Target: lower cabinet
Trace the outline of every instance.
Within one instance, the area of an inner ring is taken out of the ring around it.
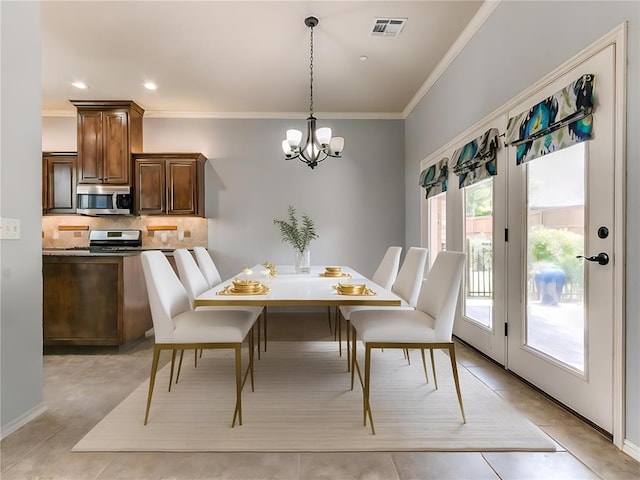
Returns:
[[[63,345],[112,346],[122,345],[143,337],[152,326],[151,316],[140,256],[83,256],[43,255],[43,342],[45,346]]]

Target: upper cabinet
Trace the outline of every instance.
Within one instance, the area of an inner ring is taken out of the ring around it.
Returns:
[[[142,152],[142,118],[145,111],[133,101],[86,101],[72,100],[71,103],[77,108],[78,168],[78,184],[99,184],[132,185],[133,164],[132,159],[132,153]]]
[[[43,192],[42,190],[43,214],[76,214],[76,167],[77,157],[76,152],[43,152],[42,169],[43,179],[42,184]]]
[[[134,186],[135,190],[135,210],[137,215],[185,215],[204,216],[204,165],[207,158],[200,153],[156,153],[152,154],[134,154],[135,172]]]

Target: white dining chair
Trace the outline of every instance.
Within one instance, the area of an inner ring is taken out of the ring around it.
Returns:
[[[206,248],[197,246],[193,248],[194,255],[198,266],[205,278],[210,288],[212,288],[218,285],[222,282],[221,276],[211,256]],[[262,309],[262,322],[264,329],[264,352],[267,348],[267,308],[265,305]],[[260,348],[261,331],[260,322],[257,325],[258,349],[258,359],[260,359]]]
[[[354,378],[356,369],[363,389],[363,414],[365,427],[368,415],[373,435],[375,433],[370,404],[371,366],[371,350],[375,348],[398,348],[402,349],[417,348],[422,351],[423,368],[426,376],[426,363],[423,350],[429,348],[435,387],[437,391],[437,379],[433,353],[433,349],[443,349],[448,351],[458,400],[464,424],[466,420],[460,388],[455,353],[455,345],[452,340],[452,332],[456,309],[462,278],[465,259],[465,254],[460,252],[444,251],[439,253],[424,282],[421,287],[415,310],[386,309],[382,310],[363,310],[352,313],[350,321],[352,329],[352,345],[351,388],[353,388]],[[365,350],[364,363],[364,381],[357,360],[357,344],[358,338],[364,345]]]
[[[262,308],[249,306],[245,307],[241,306],[234,307],[220,306],[195,307],[195,298],[210,288],[207,282],[192,255],[187,249],[176,249],[173,254],[179,277],[189,297],[190,304],[192,310],[210,310],[214,311],[219,310],[225,311],[232,310],[241,310],[251,313],[257,321],[262,311]],[[184,351],[181,351],[176,378],[176,383],[178,382],[182,364],[183,356]],[[197,362],[198,354],[196,351],[194,361],[194,366],[197,367]]]
[[[143,270],[152,316],[155,339],[144,424],[147,425],[161,350],[172,350],[171,376],[172,376],[177,350],[192,349],[232,349],[235,353],[236,401],[231,427],[235,427],[236,419],[242,426],[242,415],[241,392],[247,377],[250,373],[252,392],[254,388],[253,371],[253,338],[252,329],[257,317],[248,311],[236,310],[230,311],[192,310],[188,294],[162,251],[144,251],[141,256]],[[243,379],[241,361],[241,348],[246,336],[249,340],[249,363]]]
[[[401,305],[388,307],[362,306],[340,306],[340,315],[345,319],[347,332],[347,369],[350,370],[351,361],[349,344],[350,342],[350,317],[353,312],[364,310],[391,309],[406,309],[413,310],[415,306],[422,281],[424,276],[424,272],[427,258],[428,249],[420,247],[410,247],[399,271],[396,269],[397,273],[390,287],[393,292],[401,298]],[[399,258],[400,249],[396,252]],[[389,247],[399,249],[401,247]]]
[[[388,290],[391,289],[398,273],[402,248],[398,246],[390,246],[387,250],[371,279],[377,284]],[[341,341],[341,319],[344,318],[347,326],[347,348],[349,348],[348,342],[349,326],[348,322],[350,313],[361,307],[357,306],[340,306],[336,314],[336,324],[335,329],[338,333],[338,341],[340,342],[339,353],[342,354]]]
[[[207,249],[203,247],[197,246],[193,248],[193,250],[196,261],[199,268],[206,280],[209,288],[213,288],[222,282],[221,276],[216,266]]]

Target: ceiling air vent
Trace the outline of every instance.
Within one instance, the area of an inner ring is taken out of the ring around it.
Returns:
[[[401,32],[408,18],[375,18],[370,36],[381,37],[397,38]]]

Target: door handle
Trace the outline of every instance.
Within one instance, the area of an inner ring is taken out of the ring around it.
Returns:
[[[599,265],[607,265],[609,262],[609,255],[603,252],[601,252],[597,255],[587,257],[580,255],[576,256],[576,258],[583,258],[588,261],[593,262],[598,262]]]

